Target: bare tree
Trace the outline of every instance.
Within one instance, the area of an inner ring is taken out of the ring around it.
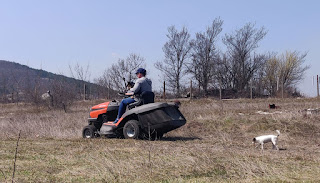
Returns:
[[[216,66],[215,73],[216,73],[215,76],[216,79],[219,84],[219,88],[220,87],[223,89],[228,89],[232,88],[232,80],[233,76],[232,75],[230,75],[234,73],[230,72],[231,69],[227,66],[229,66],[228,61],[226,54],[223,54],[218,57],[219,58],[218,62]]]
[[[9,82],[9,78],[3,73],[0,73],[1,74],[0,81],[0,87],[1,101],[6,102],[7,102],[7,94]]]
[[[101,97],[105,97],[109,99],[115,95],[115,92],[112,87],[111,83],[112,81],[111,76],[108,69],[106,69],[102,75],[94,80],[95,83],[99,86],[98,89],[98,96]]]
[[[51,90],[49,91],[50,93],[50,101],[50,106],[54,108],[63,109],[66,113],[68,108],[69,107],[70,107],[76,99],[76,93],[77,95],[76,88],[76,87],[74,83],[66,82],[66,81],[62,79],[58,80],[59,79],[55,79],[50,81],[50,86]]]
[[[42,78],[39,75],[31,73],[28,71],[27,70],[25,81],[26,83],[23,89],[23,92],[25,96],[25,100],[29,102],[32,102],[35,106],[40,107],[43,103],[41,96],[45,91],[44,87],[43,86]]]
[[[288,91],[286,93],[290,94],[290,92],[295,92],[290,89],[295,89],[294,85],[301,81],[306,70],[309,69],[309,66],[304,66],[305,58],[307,54],[305,53],[301,53],[296,51],[292,52],[288,51],[280,55],[273,54],[266,62],[264,68],[264,76],[263,80],[264,82],[264,86],[268,91],[271,96],[275,96],[279,89]]]
[[[4,102],[8,102],[8,100],[9,98],[11,102],[16,103],[14,102],[19,102],[19,92],[21,87],[22,77],[20,76],[11,69],[10,69],[5,72],[0,72],[0,98],[1,100],[1,97]],[[10,95],[10,97],[7,96]]]
[[[165,77],[169,87],[173,89],[176,96],[180,96],[181,80],[185,74],[186,69],[184,64],[189,57],[191,48],[190,35],[187,28],[183,27],[181,31],[179,31],[173,26],[169,26],[168,31],[167,38],[169,39],[163,47],[163,51],[165,55],[165,59],[161,62],[156,62],[155,65],[156,68],[163,72],[163,76]]]
[[[286,53],[281,55],[279,58],[280,62],[280,66],[279,75],[280,81],[283,85],[285,87],[291,87],[296,84],[300,82],[302,80],[306,70],[309,69],[309,66],[303,66],[304,62],[305,62],[305,58],[307,55],[307,53],[300,53],[296,51],[292,52],[288,51]]]
[[[89,70],[90,69],[90,65],[88,64],[84,67],[82,66],[78,63],[77,63],[73,66],[69,65],[69,69],[72,77],[79,80],[86,82],[89,82],[90,80],[91,74]]]
[[[248,86],[249,81],[253,78],[256,71],[261,68],[266,59],[265,55],[261,54],[257,54],[254,52],[259,45],[258,44],[265,36],[267,32],[266,32],[264,28],[256,29],[254,24],[248,23],[242,28],[238,30],[232,34],[226,34],[224,40],[223,38],[223,42],[227,47],[228,65],[228,69],[232,78],[232,82],[233,88],[241,92]]]
[[[128,80],[126,81],[130,81],[134,79],[135,78],[135,74],[138,68],[142,67],[146,67],[145,60],[146,59],[142,57],[137,54],[133,54],[133,53],[126,58],[125,65],[123,65],[125,69],[127,76],[128,77],[124,77]]]
[[[117,63],[113,64],[112,65],[111,67],[106,70],[105,71],[103,75],[97,79],[101,85],[108,86],[108,88],[111,88],[120,91],[125,89],[124,84],[123,77],[126,81],[130,81],[134,79],[135,74],[136,70],[140,67],[144,67],[146,66],[145,62],[145,58],[142,57],[137,54],[131,54],[125,59],[119,59]]]
[[[220,18],[216,18],[212,23],[207,29],[206,32],[200,32],[196,34],[196,38],[192,42],[192,61],[188,65],[188,72],[192,74],[204,91],[206,96],[208,93],[208,86],[212,81],[215,75],[215,67],[219,60],[218,50],[216,45],[217,37],[222,30],[222,26],[223,22]]]
[[[263,78],[265,90],[266,88],[267,90],[271,96],[274,96],[276,93],[278,89],[279,79],[279,75],[280,61],[276,55],[272,55],[266,62],[264,68],[264,76]]]
[[[79,63],[75,63],[77,64],[73,66],[69,65],[69,69],[72,77],[81,81],[82,81],[83,85],[79,87],[79,92],[80,96],[82,95],[84,100],[88,99],[87,98],[87,88],[88,86],[86,84],[91,81],[90,80],[91,74],[89,70],[90,68],[89,62],[86,67],[81,66]]]
[[[11,90],[12,98],[12,102],[19,102],[20,100],[19,91],[20,93],[21,87],[21,83],[23,82],[23,78],[20,76],[19,78],[19,74],[15,73],[11,68],[10,73],[10,75],[12,79],[11,82]]]

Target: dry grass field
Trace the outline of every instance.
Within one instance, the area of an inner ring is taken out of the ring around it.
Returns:
[[[182,101],[181,111],[187,119],[187,124],[181,128],[166,134],[162,140],[156,141],[113,139],[102,138],[96,139],[82,139],[81,134],[82,127],[87,124],[88,111],[91,106],[102,101],[94,101],[77,103],[66,113],[56,110],[39,109],[26,104],[12,104],[0,105],[0,182],[11,182],[18,133],[21,129],[21,138],[19,142],[14,182],[304,182],[320,182],[320,114],[306,115],[306,108],[320,108],[320,100],[312,99],[259,99],[251,100],[245,99],[220,101],[209,99],[200,99],[202,100]],[[263,152],[259,149],[255,149],[251,143],[253,137],[266,134],[276,134],[275,129],[280,129],[279,145],[280,151],[273,150],[271,144],[266,144]],[[282,108],[272,110],[267,107],[273,102]]]

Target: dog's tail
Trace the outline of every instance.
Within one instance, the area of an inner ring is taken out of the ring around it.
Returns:
[[[278,137],[280,135],[280,131],[278,130],[275,131],[278,133]]]

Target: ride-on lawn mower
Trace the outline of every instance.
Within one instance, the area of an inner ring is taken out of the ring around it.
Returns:
[[[116,101],[107,102],[91,107],[90,114],[88,121],[89,125],[83,128],[83,138],[93,138],[101,136],[131,139],[159,139],[166,133],[182,126],[186,123],[186,119],[179,110],[179,105],[176,103],[170,103],[158,102],[154,103],[154,92],[142,92],[137,102],[132,103],[127,106],[126,111],[122,116],[117,123],[113,123],[116,119],[120,102]]]

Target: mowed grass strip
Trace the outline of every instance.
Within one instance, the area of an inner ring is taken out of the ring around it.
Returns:
[[[320,154],[316,146],[307,150],[309,153],[305,153],[298,149],[283,150],[278,152],[269,149],[262,153],[258,150],[249,149],[245,147],[236,148],[232,146],[225,146],[219,143],[214,145],[210,144],[210,139],[203,140],[181,141],[157,141],[151,142],[131,140],[115,139],[103,139],[85,140],[81,139],[67,140],[42,139],[40,140],[22,140],[20,144],[17,163],[16,182],[132,182],[167,182],[191,181],[194,180],[207,182],[218,181],[224,182],[233,181],[255,181],[266,180],[275,181],[282,180],[286,181],[307,180],[319,181],[318,173],[320,173],[319,162]],[[1,162],[0,166],[6,175],[10,177],[12,171],[13,159],[13,150],[1,151]],[[15,149],[15,140],[1,141],[0,149]],[[5,179],[1,177],[1,183]],[[313,149],[315,153],[310,153]]]
[[[210,99],[205,100],[183,101],[181,110],[188,120],[187,124],[181,128],[166,134],[165,138],[159,141],[150,141],[100,138],[90,140],[81,138],[81,128],[87,124],[86,119],[91,103],[80,103],[67,113],[60,111],[50,111],[43,109],[35,109],[31,106],[27,106],[19,111],[11,110],[12,104],[1,106],[0,128],[4,133],[0,135],[0,182],[11,182],[16,141],[18,131],[22,130],[22,136],[19,143],[15,181],[20,182],[299,182],[303,181],[318,182],[320,170],[320,119],[319,115],[306,116],[305,108],[319,108],[319,100],[310,99],[280,100],[276,99],[238,100],[217,101]],[[253,147],[251,143],[253,137],[266,134],[275,134],[275,129],[279,129],[281,133],[279,140],[280,151],[272,150],[271,144],[266,144],[264,152]],[[268,109],[268,104],[276,103],[282,108],[275,110]],[[272,113],[267,115],[258,114],[257,110]],[[15,109],[20,108],[14,105]]]

